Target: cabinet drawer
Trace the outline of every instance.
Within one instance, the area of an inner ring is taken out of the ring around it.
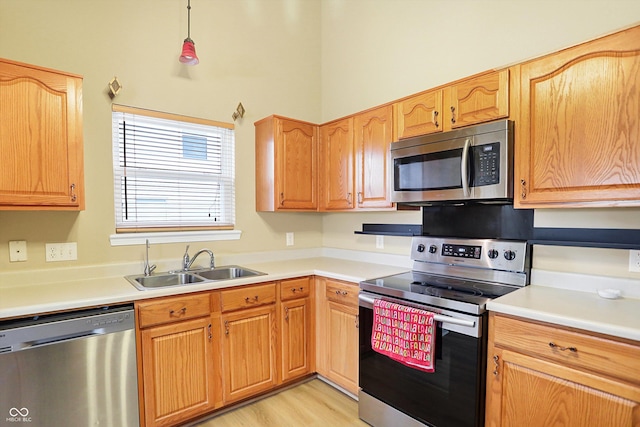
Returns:
[[[267,304],[274,303],[276,299],[276,283],[269,283],[262,285],[241,287],[222,291],[221,294],[221,307],[223,312],[246,308],[254,307]]]
[[[591,336],[549,325],[543,325],[500,316],[494,316],[495,336],[494,340],[497,347],[505,347],[560,363],[566,366],[595,372],[640,384],[640,346],[636,346],[622,342],[600,337]]]
[[[309,296],[311,287],[310,284],[311,282],[309,277],[305,277],[299,278],[285,280],[281,282],[281,286],[280,297],[282,301],[297,298],[301,298]]]
[[[197,294],[195,295],[187,295],[142,302],[137,304],[138,321],[141,328],[161,324],[199,317],[207,316],[211,313],[210,304],[210,299],[208,294]]]
[[[358,297],[359,287],[356,285],[350,285],[342,282],[326,281],[326,297],[328,300],[356,307],[358,306]]]

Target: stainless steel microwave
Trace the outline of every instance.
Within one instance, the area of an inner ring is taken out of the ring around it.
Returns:
[[[453,131],[429,135],[393,142],[390,149],[390,182],[392,186],[391,197],[393,202],[420,205],[451,204],[470,202],[499,203],[513,203],[513,121],[501,120],[484,124],[467,127]]]

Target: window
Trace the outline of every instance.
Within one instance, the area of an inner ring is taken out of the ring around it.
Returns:
[[[114,188],[114,200],[117,232],[223,229],[232,229],[235,221],[235,209],[234,134],[233,125],[171,114],[113,105],[112,121]]]

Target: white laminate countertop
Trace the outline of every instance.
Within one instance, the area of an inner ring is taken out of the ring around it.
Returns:
[[[0,287],[0,320],[30,316],[38,314],[89,307],[119,304],[144,299],[189,293],[310,275],[317,275],[357,283],[363,280],[409,271],[410,267],[398,264],[388,265],[379,259],[364,258],[373,262],[336,257],[342,254],[338,252],[336,256],[312,256],[298,259],[274,260],[267,262],[243,262],[241,266],[267,273],[263,275],[219,282],[211,282],[143,291],[138,290],[124,278],[124,274],[114,275],[112,269],[85,279],[77,276],[83,274],[82,270],[67,280],[48,281],[42,276],[32,283]],[[612,300],[600,298],[594,290],[584,288],[584,282],[592,279],[582,276],[572,277],[570,281],[580,284],[581,290],[561,288],[566,278],[538,273],[532,276],[532,285],[508,294],[488,303],[487,308],[492,311],[618,337],[640,342],[640,281],[630,280],[623,283],[626,292],[623,298]],[[602,278],[596,278],[593,282],[602,283]],[[608,287],[620,282],[607,282]]]
[[[309,275],[317,275],[357,283],[363,280],[404,272],[409,268],[326,257],[315,257],[260,263],[247,263],[242,266],[265,273],[265,275],[215,282],[210,282],[142,291],[137,289],[125,279],[123,275],[81,279],[75,278],[71,280],[41,284],[33,284],[0,288],[0,319],[30,316],[38,314],[96,306],[112,305],[144,299],[203,291]]]
[[[580,291],[544,286],[530,285],[489,302],[486,307],[491,311],[517,316],[528,319],[551,323],[632,340],[640,341],[640,299],[625,297],[617,299],[606,299],[601,297],[595,292]]]

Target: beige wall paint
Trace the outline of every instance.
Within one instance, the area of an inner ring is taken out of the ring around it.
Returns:
[[[142,260],[143,246],[111,247],[108,236],[114,232],[111,133],[111,101],[107,94],[107,84],[114,75],[120,79],[123,89],[114,101],[121,104],[229,122],[238,102],[242,102],[247,112],[244,118],[236,122],[236,172],[237,228],[244,231],[239,241],[193,243],[192,248],[209,247],[217,253],[228,253],[285,249],[285,232],[295,231],[295,249],[321,246],[322,216],[311,214],[259,214],[255,212],[254,151],[254,121],[274,113],[317,122],[320,116],[320,3],[315,1],[192,0],[191,33],[200,61],[197,67],[187,67],[178,62],[183,39],[187,36],[187,0],[1,0],[0,5],[0,57],[67,71],[83,75],[86,210],[82,212],[0,212],[0,272]],[[74,262],[44,263],[44,243],[68,241],[78,242],[78,260]],[[8,244],[9,240],[28,240],[28,262],[9,263]],[[151,247],[154,259],[181,259],[184,244],[162,244]]]
[[[635,0],[328,0],[322,0],[322,120],[327,121],[483,71],[512,64],[595,38],[640,22],[640,2]],[[534,266],[541,269],[640,278],[640,273],[628,273],[628,251],[538,246],[534,252]],[[535,212],[536,225],[546,227],[640,228],[640,209],[623,208],[594,210],[588,209],[539,210]],[[375,237],[351,235],[349,229],[358,230],[362,222],[421,222],[420,214],[389,213],[373,215],[334,214],[325,216],[323,222],[323,241],[325,246],[375,251]],[[387,251],[409,253],[408,241],[395,238]]]
[[[296,232],[296,249],[320,246],[375,251],[375,237],[354,235],[363,223],[390,222],[421,223],[420,212],[318,214],[310,213],[255,213],[253,122],[273,113],[319,123],[349,114],[477,72],[530,58],[634,24],[640,15],[640,2],[633,0],[192,0],[192,32],[201,64],[189,69],[176,61],[187,30],[186,0],[0,0],[0,56],[84,75],[84,125],[87,210],[82,212],[0,212],[0,272],[53,267],[44,261],[44,242],[78,241],[79,260],[72,263],[55,263],[54,267],[113,263],[141,259],[142,247],[110,247],[108,237],[113,231],[110,107],[105,85],[115,74],[125,86],[116,103],[227,121],[240,100],[248,111],[244,119],[236,122],[237,166],[237,225],[244,232],[240,241],[193,244],[193,248],[207,246],[220,253],[285,249],[285,232]],[[582,256],[562,258],[559,248],[536,250],[536,266],[567,271],[581,271],[587,268],[613,275],[625,275],[624,251],[579,251]],[[633,219],[640,217],[639,209],[606,210],[594,220],[599,226],[639,228]],[[563,226],[567,214],[575,218],[592,218],[588,210],[569,210],[569,214],[557,211],[535,213],[548,226]],[[8,263],[8,240],[28,240],[29,262]],[[153,255],[161,260],[181,256],[183,244],[155,245]],[[384,252],[408,254],[408,238],[386,238]]]

